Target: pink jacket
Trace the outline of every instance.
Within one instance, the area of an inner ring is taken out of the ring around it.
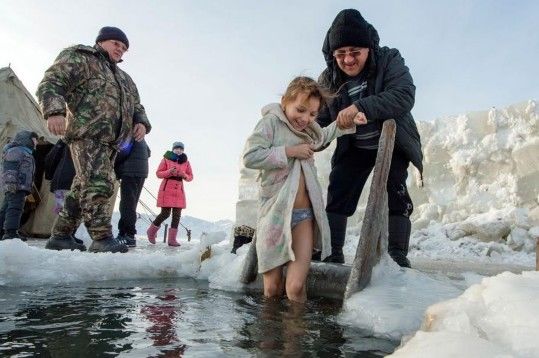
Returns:
[[[156,173],[157,177],[163,179],[160,186],[158,194],[157,203],[157,207],[182,208],[186,208],[186,200],[183,185],[183,181],[191,182],[193,178],[192,170],[188,160],[180,164],[176,161],[171,160],[166,157],[169,152],[168,151],[158,167]],[[172,168],[176,168],[176,173],[172,174]]]

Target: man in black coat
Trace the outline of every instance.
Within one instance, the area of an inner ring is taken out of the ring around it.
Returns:
[[[353,122],[362,123],[366,120],[366,124],[358,125],[355,133],[338,138],[335,152],[332,158],[332,168],[329,179],[327,211],[331,232],[332,253],[325,261],[344,263],[343,248],[346,233],[347,217],[354,213],[365,183],[374,166],[383,121],[394,118],[397,124],[396,141],[387,186],[389,210],[388,226],[389,232],[389,253],[395,262],[404,267],[411,267],[407,257],[411,226],[409,217],[413,210],[413,205],[406,186],[407,170],[410,161],[422,172],[422,156],[420,138],[413,118],[410,112],[414,104],[415,88],[412,78],[398,50],[379,46],[379,36],[374,27],[365,20],[357,9],[349,9],[339,12],[327,33],[322,49],[327,66],[318,80],[337,94],[336,98],[322,110],[317,119],[321,126],[326,126],[336,119],[341,127]]]
[[[144,139],[140,142],[134,141],[128,143],[125,147],[121,148],[115,164],[115,169],[116,177],[121,181],[120,188],[120,202],[119,206],[120,214],[120,219],[118,223],[118,228],[119,232],[117,238],[118,241],[125,244],[129,247],[136,247],[136,238],[135,240],[137,214],[136,210],[143,186],[149,172],[148,161],[150,154],[150,150]]]
[[[72,185],[75,175],[75,170],[69,146],[61,138],[58,141],[49,152],[45,158],[45,179],[50,180],[50,192],[54,194],[55,198],[55,206],[53,210],[57,214],[59,214],[63,208],[65,203],[65,196],[69,191]],[[71,243],[70,248],[82,251],[87,251],[83,241],[76,237],[75,234],[81,222],[75,224],[75,228],[71,236],[74,242]]]

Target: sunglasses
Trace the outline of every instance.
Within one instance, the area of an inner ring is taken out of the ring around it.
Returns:
[[[347,55],[349,55],[353,57],[357,57],[361,56],[362,52],[366,50],[364,49],[351,49],[353,50],[346,51],[338,50],[334,51],[333,56],[338,60],[344,60]]]

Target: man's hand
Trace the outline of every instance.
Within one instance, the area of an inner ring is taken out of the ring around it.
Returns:
[[[49,116],[47,119],[47,126],[50,133],[54,135],[61,136],[65,135],[66,129],[66,121],[65,116],[61,115],[52,115],[54,116]]]
[[[367,118],[363,112],[359,112],[356,106],[352,104],[352,105],[342,110],[338,113],[336,121],[337,125],[340,129],[344,129],[351,128],[354,124],[358,125],[362,125],[367,123]]]
[[[310,144],[298,144],[300,145],[286,147],[285,150],[287,157],[291,157],[301,159],[309,159],[313,157],[314,152]]]
[[[146,128],[142,123],[138,123],[134,125],[133,132],[133,136],[135,140],[135,141],[139,142],[143,140],[146,133]]]
[[[367,119],[364,113],[362,112],[358,112],[354,118],[353,121],[356,125],[362,125],[367,124]]]
[[[336,121],[337,121],[337,126],[341,129],[349,128],[353,125],[353,121],[355,116],[359,112],[356,106],[352,104],[348,107],[342,110],[338,113]]]

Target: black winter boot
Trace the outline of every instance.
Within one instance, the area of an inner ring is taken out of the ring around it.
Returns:
[[[48,240],[45,246],[46,249],[55,250],[73,250],[86,251],[86,248],[82,242],[82,239],[80,243],[75,240],[74,236],[70,235],[52,235]]]
[[[231,251],[231,253],[236,254],[237,249],[238,249],[246,243],[248,243],[249,242],[247,237],[243,236],[235,236],[234,239],[233,243],[233,247]]]
[[[327,257],[323,260],[324,262],[337,263],[344,263],[343,247],[345,241],[347,222],[347,217],[348,216],[334,213],[327,213],[331,234],[331,255]]]
[[[103,252],[110,252],[115,253],[117,252],[124,253],[128,251],[128,247],[125,244],[121,243],[112,236],[102,239],[93,241],[88,250],[90,252],[96,253]]]
[[[410,262],[407,258],[411,228],[411,223],[408,217],[397,215],[390,215],[388,221],[388,253],[399,266],[409,268],[411,267]]]
[[[256,230],[246,225],[242,225],[234,228],[234,236],[233,247],[231,251],[231,253],[236,254],[237,249],[238,249],[245,244],[249,243],[251,242],[253,238]]]
[[[17,231],[17,238],[18,238],[22,241],[26,242],[28,238],[28,237],[24,235],[19,231]]]
[[[1,240],[7,240],[19,238],[19,236],[17,232],[17,230],[11,230],[9,229],[5,231],[1,238]],[[25,241],[27,240],[22,240]]]
[[[129,247],[136,247],[136,240],[134,236],[131,236],[127,234],[118,234],[118,236],[116,238],[117,241],[124,244]]]
[[[82,240],[78,238],[73,234],[71,235],[76,243],[84,245],[82,244],[84,244],[83,240]]]

